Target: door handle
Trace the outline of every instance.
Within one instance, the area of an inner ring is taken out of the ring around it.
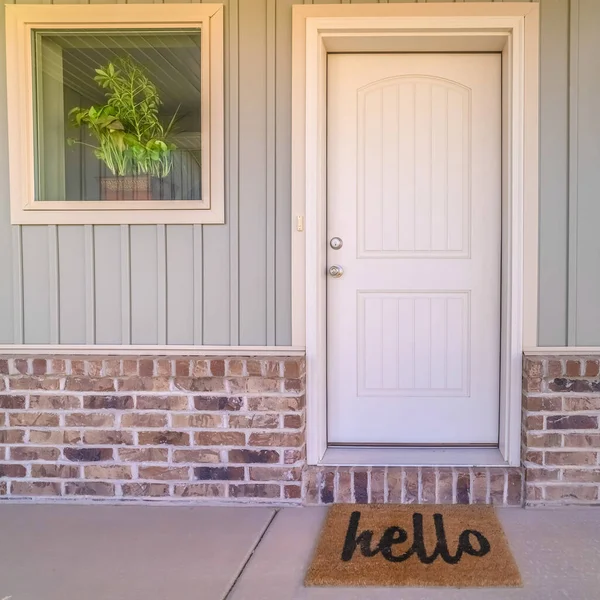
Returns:
[[[333,265],[329,267],[328,271],[329,275],[333,278],[339,278],[343,276],[344,272],[344,271],[342,267],[338,265]]]

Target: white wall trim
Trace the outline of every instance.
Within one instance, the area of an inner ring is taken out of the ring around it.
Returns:
[[[35,355],[116,356],[207,356],[297,357],[305,356],[305,349],[301,347],[283,346],[186,346],[164,345],[42,345],[29,344],[25,345],[0,345],[0,356]]]
[[[600,355],[600,346],[592,346],[588,347],[572,346],[573,347],[565,346],[558,346],[556,347],[528,347],[524,349],[524,356],[531,356],[596,356]]]
[[[384,37],[386,51],[503,51],[509,71],[508,81],[505,171],[508,232],[506,238],[506,268],[503,286],[503,330],[501,379],[500,452],[508,465],[520,465],[521,423],[521,368],[523,346],[535,346],[537,341],[538,149],[538,122],[539,6],[532,3],[465,4],[434,3],[391,5],[329,5],[295,6],[293,12],[292,137],[292,214],[305,220],[305,232],[294,230],[292,237],[293,324],[291,341],[295,345],[307,345],[307,456],[309,464],[320,464],[327,449],[326,394],[325,210],[326,202],[324,182],[326,130],[326,59],[329,48],[341,52],[381,50]]]

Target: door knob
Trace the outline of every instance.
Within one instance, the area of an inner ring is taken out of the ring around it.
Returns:
[[[344,271],[342,267],[338,265],[332,265],[328,270],[330,276],[334,278],[339,278],[343,276]]]

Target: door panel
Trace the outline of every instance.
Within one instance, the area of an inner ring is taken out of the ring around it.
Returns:
[[[470,360],[468,329],[470,297],[468,292],[448,293],[380,293],[358,292],[358,395],[372,397],[391,396],[395,397],[428,396],[467,396],[469,392],[468,367]]]
[[[397,76],[358,90],[358,211],[359,257],[467,256],[469,251],[469,196],[463,192],[468,184],[469,150],[470,95],[468,89],[439,78]]]
[[[500,321],[501,179],[500,153],[501,63],[499,54],[461,55],[353,54],[328,57],[328,241],[335,236],[344,240],[341,249],[328,248],[328,264],[343,267],[341,278],[328,277],[328,435],[330,443],[431,444],[495,444],[498,439]]]

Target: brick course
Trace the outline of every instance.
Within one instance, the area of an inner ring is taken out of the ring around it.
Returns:
[[[525,470],[526,488],[526,505],[600,504],[600,376],[600,361],[598,357],[546,356],[526,356],[523,365],[523,414],[522,457]]]
[[[304,437],[304,393],[305,365],[303,358],[225,358],[43,357],[0,358],[0,496],[10,498],[69,497],[103,499],[194,501],[205,499],[240,502],[259,501],[299,504],[301,500],[301,475],[305,460]]]
[[[511,468],[489,467],[485,468],[445,467],[318,467],[308,466],[304,473],[303,494],[307,505],[319,505],[338,503],[388,503],[411,504],[421,503],[456,504],[492,504],[502,506],[522,506],[523,470],[518,467]]]

